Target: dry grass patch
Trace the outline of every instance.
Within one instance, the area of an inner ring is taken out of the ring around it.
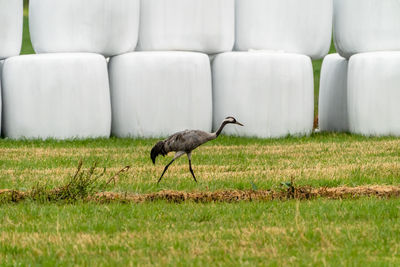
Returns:
[[[54,189],[36,189],[26,192],[22,192],[14,190],[0,190],[0,196],[3,202],[19,202],[27,199],[32,200],[59,201],[63,200],[72,201],[80,200],[104,203],[116,202],[131,203],[139,203],[159,201],[163,201],[179,203],[186,202],[204,203],[217,202],[226,202],[230,203],[235,202],[286,200],[293,199],[303,200],[320,198],[335,199],[353,199],[363,197],[370,197],[387,198],[400,197],[400,186],[377,186],[341,187],[326,188],[298,187],[287,185],[286,189],[278,190],[233,190],[201,192],[189,192],[165,190],[155,193],[142,194],[122,193],[107,192],[95,193],[96,188],[93,184],[96,178],[83,178],[82,184],[74,185],[73,181],[62,187]],[[85,186],[89,188],[80,188]],[[67,188],[70,186],[75,188]],[[111,181],[110,179],[107,184]]]
[[[159,187],[155,184],[165,166],[172,158],[172,153],[167,157],[158,159],[156,166],[151,163],[149,152],[154,141],[144,140],[106,140],[94,141],[88,145],[77,142],[51,144],[36,142],[21,147],[16,143],[0,149],[0,188],[14,188],[24,192],[39,182],[47,181],[53,187],[63,185],[74,172],[74,167],[81,158],[89,164],[96,162],[110,172],[117,172],[122,166],[131,165],[131,171],[121,177],[120,182],[114,190],[122,192],[150,193],[165,189],[180,191],[211,191],[231,189],[237,190],[251,189],[253,182],[260,189],[272,188],[283,182],[294,178],[298,185],[309,185],[313,187],[328,187],[344,185],[352,186],[380,184],[398,185],[400,176],[400,139],[363,139],[344,135],[332,138],[328,136],[324,139],[317,136],[295,142],[291,139],[267,141],[224,137],[199,148],[193,154],[193,165],[194,171],[200,184],[193,184],[186,158],[181,158],[172,165],[166,174],[162,183]]]
[[[136,203],[150,202],[162,200],[170,202],[183,202],[190,201],[203,203],[214,202],[227,202],[250,201],[265,201],[280,200],[297,199],[301,200],[318,198],[341,199],[367,197],[374,197],[387,198],[400,196],[400,186],[361,186],[359,187],[311,188],[312,187],[290,187],[285,190],[233,190],[209,192],[191,192],[173,191],[167,190],[155,193],[143,194],[125,194],[106,192],[97,194],[89,199],[91,199],[102,202],[117,201]]]

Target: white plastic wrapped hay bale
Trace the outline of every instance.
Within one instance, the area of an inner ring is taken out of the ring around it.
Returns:
[[[333,7],[332,0],[236,0],[236,49],[242,51],[247,51],[251,49],[260,50],[282,50],[286,52],[297,53],[307,55],[315,59],[324,57],[328,52],[331,44],[332,24]]]
[[[37,53],[68,52],[89,52],[102,54],[106,56],[111,56],[128,52],[134,50],[137,44],[139,26],[140,0],[56,0],[30,0],[30,30],[33,47]]]
[[[18,55],[20,53],[22,41],[23,21],[23,0],[0,0],[0,59]]]
[[[311,60],[307,56],[295,54],[255,52],[232,52],[217,55],[213,63],[213,106],[214,114],[213,125],[215,130],[226,116],[233,116],[245,125],[245,127],[227,127],[223,132],[232,135],[267,138],[283,137],[287,135],[305,135],[310,134],[313,128],[314,104],[313,72]]]
[[[144,0],[141,6],[141,25],[139,43],[139,49],[144,50],[168,50],[197,51],[211,54],[226,51],[231,51],[234,44],[235,18],[235,4],[234,0]]]
[[[212,126],[212,91],[210,63],[207,55],[193,52],[134,52],[112,58],[109,64],[113,118],[112,133],[119,137],[156,137],[167,136],[175,132],[187,129],[195,129],[210,131]]]
[[[321,131],[326,131],[349,132],[348,118],[347,97],[348,90],[347,89],[347,82],[348,60],[342,57],[338,54],[332,54],[327,56],[326,56],[323,62],[321,70],[320,88],[319,95],[319,127]]]
[[[26,138],[45,139],[49,138],[64,139],[100,137],[106,137],[110,136],[111,120],[111,111],[109,87],[106,61],[103,56],[94,54],[72,54],[54,54],[32,55],[13,57],[6,60],[3,69],[3,132],[6,137],[15,139]]]
[[[348,58],[353,55],[358,53],[391,50],[400,50],[400,4],[399,0],[335,0],[334,5],[334,38],[337,51],[344,57]]]
[[[350,58],[348,74],[348,98],[349,118],[350,132],[370,136],[384,136],[389,135],[400,136],[400,52],[375,52],[354,55]]]

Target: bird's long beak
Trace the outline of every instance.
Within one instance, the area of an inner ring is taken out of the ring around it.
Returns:
[[[241,126],[245,126],[244,125],[238,122],[234,123]]]

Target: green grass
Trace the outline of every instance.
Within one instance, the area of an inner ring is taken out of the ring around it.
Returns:
[[[32,47],[29,31],[29,20],[27,15],[25,16],[24,17],[23,36],[23,42],[21,52],[21,54],[31,54],[35,53]]]
[[[12,266],[67,266],[80,265],[89,266],[146,265],[169,266],[237,266],[242,265],[253,266],[318,265],[341,266],[395,266],[400,264],[399,248],[400,240],[400,200],[361,199],[356,201],[334,201],[320,200],[299,202],[291,201],[285,202],[222,204],[167,204],[162,202],[140,205],[123,205],[117,204],[103,205],[89,204],[67,205],[46,205],[24,204],[0,206],[0,264]]]
[[[20,141],[0,140],[0,188],[25,190],[34,187],[38,181],[45,181],[51,186],[61,186],[74,174],[77,164],[81,159],[85,162],[84,166],[88,167],[97,162],[99,167],[106,167],[109,175],[128,165],[133,166],[130,171],[121,175],[114,191],[145,193],[157,191],[161,189],[187,190],[250,189],[253,182],[259,189],[269,189],[293,178],[297,185],[309,185],[314,187],[327,186],[379,184],[399,185],[400,172],[400,154],[398,149],[400,140],[395,138],[367,138],[342,134],[315,134],[309,137],[269,140],[223,137],[201,147],[193,153],[193,164],[199,183],[193,183],[188,167],[187,158],[183,157],[172,165],[159,186],[155,183],[167,163],[171,160],[171,155],[165,158],[159,157],[155,166],[150,161],[150,150],[156,140],[137,140],[123,139],[72,141]]]
[[[398,247],[400,236],[399,212],[400,199],[382,200],[372,198],[354,200],[332,201],[320,199],[308,201],[220,203],[200,204],[193,203],[173,204],[165,202],[138,204],[100,204],[79,202],[72,205],[60,204],[40,204],[28,202],[0,205],[0,265],[22,266],[29,265],[53,266],[56,262],[60,266],[83,265],[90,266],[141,265],[226,265],[348,265],[399,265]],[[87,167],[96,161],[113,173],[126,165],[132,165],[132,170],[121,176],[114,190],[122,192],[155,192],[166,188],[190,191],[226,189],[250,189],[253,181],[260,189],[280,186],[280,182],[294,178],[297,184],[318,186],[382,184],[399,184],[400,170],[399,138],[367,138],[342,134],[317,134],[310,137],[267,140],[224,137],[198,149],[194,154],[193,160],[199,184],[193,182],[188,171],[186,159],[180,159],[170,169],[161,185],[157,186],[156,181],[169,158],[161,158],[154,167],[149,159],[149,150],[156,140],[132,140],[126,139],[63,141],[0,141],[0,188],[28,189],[40,182],[55,186],[65,183],[74,172],[79,159],[85,160]]]

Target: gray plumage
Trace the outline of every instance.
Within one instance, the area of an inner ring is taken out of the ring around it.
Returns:
[[[199,146],[203,144],[216,138],[215,135],[205,132],[197,130],[187,130],[185,131],[179,132],[173,135],[166,140],[165,139],[164,146],[165,150],[168,154],[168,152],[178,151],[189,152],[195,149]]]
[[[235,124],[243,126],[241,123],[237,122],[235,118],[231,117],[227,117],[222,123],[220,127],[217,132],[213,133],[208,133],[203,131],[197,130],[188,130],[176,133],[172,135],[165,140],[159,142],[152,148],[151,153],[151,158],[154,165],[158,155],[164,156],[171,152],[176,152],[175,156],[171,162],[166,166],[161,176],[158,181],[158,184],[170,165],[178,158],[185,154],[188,156],[189,162],[189,169],[196,183],[197,181],[193,171],[191,164],[191,152],[195,149],[203,144],[215,139],[219,136],[223,129],[227,124]]]

